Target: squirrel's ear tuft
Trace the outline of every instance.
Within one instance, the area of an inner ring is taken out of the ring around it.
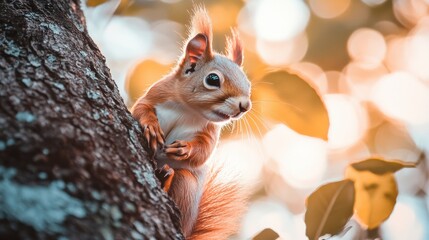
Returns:
[[[186,59],[187,57],[193,64],[196,60],[204,58],[205,60],[209,60],[213,57],[212,44],[212,26],[211,21],[205,8],[201,6],[197,6],[194,10],[189,30],[188,39],[185,46]]]
[[[233,28],[232,30],[231,28],[232,36],[227,38],[227,44],[226,49],[228,59],[229,58],[238,65],[242,67],[243,61],[243,49],[241,41],[237,30]]]

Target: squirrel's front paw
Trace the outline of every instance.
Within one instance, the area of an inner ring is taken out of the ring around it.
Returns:
[[[191,153],[192,149],[191,143],[186,141],[181,140],[177,140],[172,143],[173,144],[167,145],[165,146],[164,151],[168,157],[168,158],[179,161],[188,159]]]
[[[163,146],[165,141],[164,140],[164,134],[157,120],[148,121],[146,120],[144,121],[140,121],[141,125],[143,129],[144,136],[147,142],[150,149],[155,153],[158,149],[158,145]]]

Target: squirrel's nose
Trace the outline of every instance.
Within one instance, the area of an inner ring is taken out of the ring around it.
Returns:
[[[240,101],[239,104],[239,108],[240,112],[245,112],[249,110],[251,106],[251,105],[250,101]]]

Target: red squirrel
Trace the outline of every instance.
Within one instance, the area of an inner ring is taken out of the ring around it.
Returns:
[[[237,31],[232,29],[232,38],[228,38],[225,56],[212,50],[212,30],[211,21],[203,6],[195,9],[192,19],[188,38],[183,47],[183,53],[176,66],[170,73],[152,85],[144,95],[140,97],[131,109],[133,117],[138,120],[143,129],[145,138],[153,154],[158,166],[163,166],[155,171],[164,189],[173,199],[181,211],[182,229],[186,239],[225,239],[236,231],[239,214],[244,208],[237,184],[216,184],[214,180],[215,175],[205,163],[210,157],[218,141],[221,127],[233,120],[238,119],[251,108],[250,94],[251,90],[251,85],[242,69],[243,57],[243,50]]]

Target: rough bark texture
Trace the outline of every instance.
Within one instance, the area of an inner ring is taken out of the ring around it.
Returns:
[[[78,0],[0,0],[0,239],[181,239],[178,212],[172,202],[160,188],[153,174],[153,165],[141,144],[142,135],[140,127],[127,110],[99,50],[87,33],[83,16]]]

